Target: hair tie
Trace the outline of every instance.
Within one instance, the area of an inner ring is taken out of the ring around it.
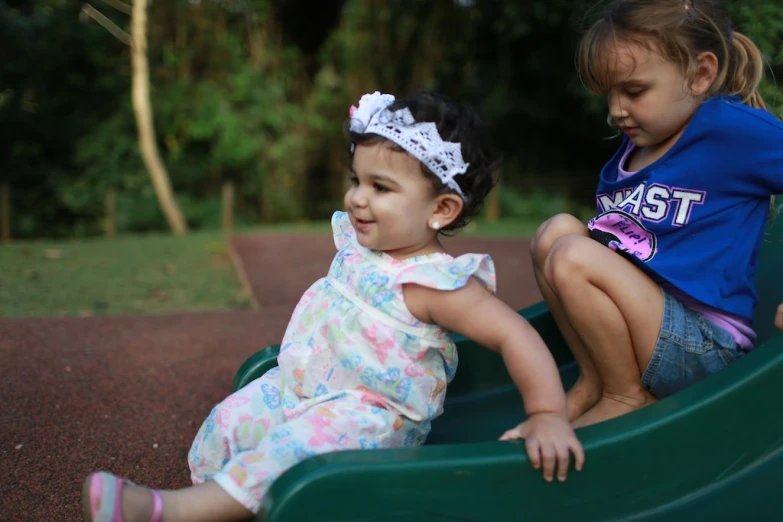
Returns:
[[[683,4],[689,19],[692,23],[695,19],[695,0],[683,0]]]

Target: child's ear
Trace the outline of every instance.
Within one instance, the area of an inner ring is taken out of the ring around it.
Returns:
[[[444,228],[454,222],[463,210],[464,203],[461,197],[455,194],[448,193],[437,196],[435,200],[435,208],[430,220],[430,224],[437,222],[440,228]]]
[[[707,93],[714,82],[718,74],[718,57],[713,53],[708,51],[699,54],[697,57],[698,68],[691,84],[691,90],[694,95],[701,96]]]

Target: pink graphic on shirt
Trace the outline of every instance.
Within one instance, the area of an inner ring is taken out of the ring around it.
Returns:
[[[657,252],[657,237],[647,229],[634,217],[623,211],[614,209],[594,218],[589,221],[588,226],[590,237],[615,251],[633,256],[644,262],[650,261]]]

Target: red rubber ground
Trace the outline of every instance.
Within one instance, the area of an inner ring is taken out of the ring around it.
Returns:
[[[232,244],[260,309],[256,310],[172,315],[41,319],[0,319],[0,522],[81,520],[80,487],[88,472],[106,470],[155,488],[174,488],[189,485],[186,455],[195,433],[212,406],[230,392],[232,378],[242,361],[256,350],[281,340],[289,315],[301,294],[314,280],[325,274],[335,250],[330,236],[247,235],[233,238]],[[497,265],[500,298],[517,310],[540,299],[531,271],[527,241],[456,238],[445,243],[452,253],[479,252],[491,253]]]

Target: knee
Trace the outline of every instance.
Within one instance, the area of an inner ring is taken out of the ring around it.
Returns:
[[[551,249],[555,241],[559,238],[569,235],[577,235],[586,236],[588,232],[586,227],[583,223],[573,216],[568,214],[559,214],[549,219],[539,226],[531,242],[530,246],[532,259],[535,266],[539,268],[543,267]]]
[[[567,235],[556,239],[551,246],[544,267],[544,274],[552,289],[559,294],[567,287],[576,283],[585,272],[586,263],[584,243],[587,239],[572,235]]]

